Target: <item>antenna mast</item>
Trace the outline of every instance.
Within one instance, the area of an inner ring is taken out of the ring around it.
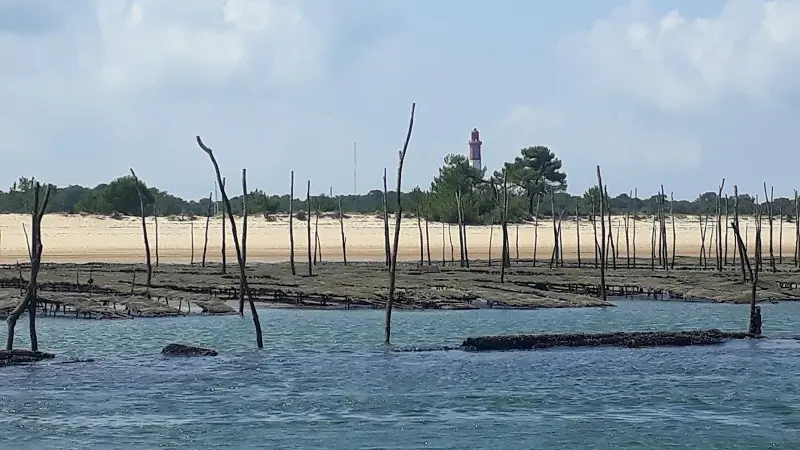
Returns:
[[[353,147],[353,193],[357,195],[357,144],[358,143],[354,142]]]

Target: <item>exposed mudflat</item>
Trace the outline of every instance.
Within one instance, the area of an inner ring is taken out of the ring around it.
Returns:
[[[48,264],[43,266],[39,276],[38,304],[42,314],[82,318],[160,317],[193,314],[229,314],[237,312],[238,266],[230,263],[224,275],[220,265],[162,265],[155,267],[148,297],[144,265],[92,263],[88,264]],[[490,267],[486,261],[472,261],[470,269],[451,264],[398,264],[396,307],[402,309],[443,309],[605,307],[613,305],[598,298],[599,274],[592,261],[585,261],[579,269],[574,261],[561,268],[549,268],[549,262],[512,261],[504,283],[500,283],[500,266],[496,262]],[[255,263],[248,266],[247,273],[253,299],[262,307],[325,308],[383,308],[388,288],[388,271],[382,263],[319,263],[312,266],[313,276],[308,275],[308,263],[296,263],[296,275],[292,275],[289,263]],[[649,260],[637,262],[638,268],[627,268],[625,260],[617,261],[617,269],[608,269],[606,277],[610,295],[645,296],[664,300],[707,301],[741,303],[750,302],[750,285],[743,283],[740,267],[729,264],[722,272],[698,266],[696,259],[680,258],[674,270],[651,270]],[[789,264],[780,265],[774,274],[765,260],[765,271],[760,274],[758,301],[786,301],[800,298],[796,283],[800,282],[800,271]],[[18,303],[28,274],[28,267],[0,266],[0,315],[4,315]]]

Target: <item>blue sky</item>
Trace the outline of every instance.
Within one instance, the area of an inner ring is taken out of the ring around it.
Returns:
[[[127,174],[130,166],[146,181],[183,197],[200,198],[213,188],[212,166],[193,141],[197,133],[216,151],[225,176],[238,180],[242,168],[247,167],[250,187],[286,193],[291,169],[303,186],[310,177],[314,192],[352,192],[352,145],[358,141],[358,191],[379,188],[384,166],[393,180],[412,102],[417,102],[417,121],[407,159],[403,188],[427,186],[447,153],[466,152],[470,129],[481,130],[484,163],[494,170],[525,146],[548,145],[563,160],[571,193],[581,193],[595,182],[594,165],[601,164],[611,193],[638,188],[641,196],[654,194],[661,184],[682,198],[715,189],[723,176],[746,192],[758,193],[763,180],[775,185],[777,195],[789,195],[798,187],[800,116],[798,109],[800,46],[800,0],[661,1],[361,0],[0,0],[0,102],[0,185],[7,186],[22,174],[55,183],[92,185]]]

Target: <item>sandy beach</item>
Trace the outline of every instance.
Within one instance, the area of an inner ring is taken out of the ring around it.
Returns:
[[[142,262],[144,257],[141,222],[139,217],[114,218],[95,216],[47,214],[42,221],[43,258],[44,262]],[[190,263],[193,239],[195,261],[201,261],[205,230],[205,217],[194,220],[160,217],[158,221],[158,250],[160,263]],[[247,260],[255,262],[286,261],[289,253],[288,217],[284,215],[269,221],[261,216],[248,219]],[[355,215],[344,220],[348,260],[382,260],[384,253],[383,221],[373,215]],[[0,263],[11,263],[28,259],[23,223],[30,233],[30,216],[13,214],[0,215]],[[582,258],[594,259],[592,224],[584,219],[580,222],[578,235],[574,218],[565,218],[562,227],[565,258],[577,258],[579,235]],[[500,256],[502,234],[499,226],[469,226],[468,231],[468,251],[471,259],[485,259],[488,255],[491,234],[493,258]],[[451,259],[451,237],[456,260],[459,253],[457,226],[431,222],[428,227],[432,260]],[[699,254],[701,240],[699,219],[695,217],[676,219],[676,248],[678,256],[694,256]],[[339,261],[343,258],[339,220],[332,218],[320,218],[318,230],[323,261]],[[517,241],[521,258],[532,258],[536,231],[533,224],[511,224],[509,228],[512,258],[516,257]],[[419,231],[416,219],[404,219],[401,227],[399,260],[417,260],[420,253]],[[636,254],[640,258],[649,256],[651,247],[652,219],[644,218],[636,221]],[[548,259],[553,249],[553,223],[548,220],[540,220],[538,227],[537,259]],[[212,218],[208,233],[208,261],[221,260],[221,218]],[[307,259],[307,231],[305,222],[294,220],[296,257],[300,262]],[[795,223],[783,223],[783,255],[793,256],[795,244]],[[625,235],[622,217],[613,217],[613,236],[619,235],[619,255],[625,257]],[[749,247],[753,246],[754,224],[752,217],[742,220],[742,228],[749,236]],[[147,222],[151,248],[155,254],[155,221],[148,217]],[[705,245],[711,248],[710,261],[714,259],[712,235],[713,224],[709,221]],[[227,255],[235,261],[235,250],[228,225]],[[777,219],[774,225],[774,250],[778,254],[780,229]],[[763,231],[764,252],[768,252],[769,230],[765,220]],[[728,234],[729,253],[732,257],[734,237],[732,229]],[[668,241],[672,252],[672,223],[668,221]],[[633,247],[633,231],[629,230],[629,238]],[[241,218],[237,218],[237,226],[241,227]],[[312,240],[315,227],[312,220]],[[393,217],[389,224],[393,231]]]

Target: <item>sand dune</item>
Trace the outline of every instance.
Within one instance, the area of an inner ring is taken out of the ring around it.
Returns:
[[[44,217],[42,236],[44,247],[43,259],[47,262],[142,262],[144,257],[140,218],[134,217],[116,219],[107,217],[49,214]],[[189,263],[192,252],[192,230],[193,226],[195,262],[200,260],[204,243],[205,217],[194,221],[159,218],[158,246],[160,262]],[[280,215],[274,222],[256,216],[248,220],[248,261],[280,261],[289,259],[288,217]],[[345,218],[348,260],[382,260],[384,253],[383,221],[370,215]],[[30,231],[30,215],[0,214],[0,262],[11,263],[27,259],[27,249],[22,224]],[[500,255],[501,233],[499,226],[473,226],[468,228],[468,251],[471,259],[487,259],[491,229],[493,258]],[[455,259],[459,253],[457,227],[439,223],[430,223],[428,227],[432,260],[450,259],[452,240]],[[676,219],[676,247],[678,255],[698,255],[700,250],[700,224],[698,218]],[[318,225],[323,260],[338,261],[342,258],[341,238],[338,219],[321,218]],[[414,260],[419,258],[420,250],[419,230],[416,219],[404,219],[401,227],[399,259]],[[535,235],[533,224],[509,225],[512,258],[516,257],[517,241],[521,258],[532,258]],[[636,253],[640,258],[650,255],[652,219],[641,219],[636,222]],[[551,221],[541,220],[538,227],[537,258],[548,259],[553,249],[553,226]],[[565,258],[576,258],[578,246],[575,220],[565,219],[562,225]],[[221,223],[219,217],[212,219],[208,239],[208,261],[221,260]],[[594,259],[592,223],[584,220],[580,224],[581,254],[583,258]],[[297,260],[302,261],[307,258],[307,232],[305,222],[294,221]],[[795,223],[784,223],[782,253],[792,257],[795,245]],[[619,228],[619,254],[625,256],[625,239],[622,217],[614,217],[612,234],[616,237]],[[742,224],[752,249],[755,223],[748,217]],[[776,219],[774,227],[774,246],[776,255],[781,246],[779,242],[780,227]],[[151,248],[155,248],[154,220],[147,219]],[[227,227],[228,240],[227,253],[232,260],[236,259],[229,227]],[[709,223],[706,242],[711,249],[710,261],[714,259],[714,244],[709,244],[713,225]],[[763,232],[764,251],[768,251],[769,232],[765,221]],[[728,234],[729,255],[732,255],[734,238],[732,230]],[[672,227],[668,221],[668,243],[672,247]],[[628,234],[633,248],[633,230]]]

